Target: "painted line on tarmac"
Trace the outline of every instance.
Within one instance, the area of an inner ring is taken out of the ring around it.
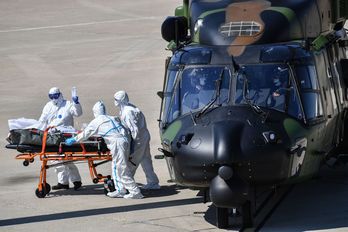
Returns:
[[[67,24],[52,26],[36,27],[24,28],[5,30],[0,30],[0,33],[19,32],[22,32],[38,30],[45,30],[50,29],[65,28],[72,27],[87,26],[100,24],[117,23],[134,21],[153,20],[159,19],[161,17],[140,17],[138,18],[132,18],[116,20],[97,21],[82,23],[71,24]]]

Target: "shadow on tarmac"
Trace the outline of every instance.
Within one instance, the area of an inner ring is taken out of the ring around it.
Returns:
[[[104,193],[104,189],[102,184],[95,184],[93,185],[84,185],[79,189],[77,191],[72,188],[71,188],[67,190],[55,190],[57,191],[52,190],[46,197],[56,197],[70,195],[105,195]],[[161,186],[161,189],[155,190],[146,190],[142,189],[141,191],[143,195],[147,198],[168,196],[178,194],[179,192],[178,190],[182,189],[182,187],[175,185],[168,185],[164,186]],[[139,183],[138,186],[142,186]]]
[[[16,174],[16,176],[12,176],[4,178],[3,180],[5,185],[23,185],[23,182],[31,182],[38,179],[37,175],[20,175]]]
[[[331,169],[327,167],[323,167],[320,171],[318,177],[306,182],[295,185],[293,189],[266,222],[266,224],[258,231],[265,232],[296,232],[309,231],[332,230],[342,228],[348,228],[348,165],[335,169]],[[212,203],[204,215],[205,220],[212,225],[216,226],[216,208]],[[235,229],[232,227],[227,230]]]
[[[333,230],[341,228],[345,228],[344,232],[348,227],[348,164],[334,169],[329,168],[325,165],[320,171],[318,177],[308,182],[306,182],[296,185],[294,189],[276,211],[274,216],[265,224],[265,228],[261,230],[262,232],[269,231],[289,231],[294,232],[328,230]]]
[[[110,207],[97,209],[83,210],[51,214],[25,217],[0,220],[0,226],[7,226],[39,222],[60,220],[70,218],[75,218],[91,216],[110,214],[126,212],[142,210],[150,209],[163,208],[183,205],[198,204],[202,204],[202,199],[197,197],[198,198],[193,198],[176,200],[157,202],[146,203],[115,207]],[[142,200],[133,200],[139,202]]]

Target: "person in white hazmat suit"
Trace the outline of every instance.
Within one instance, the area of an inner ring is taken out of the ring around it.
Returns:
[[[119,115],[122,123],[130,130],[133,141],[133,151],[130,156],[131,163],[129,166],[133,177],[140,163],[141,165],[146,177],[147,184],[142,187],[144,189],[160,189],[159,180],[157,176],[154,171],[150,151],[150,134],[147,128],[146,121],[144,116],[142,112],[135,106],[130,103],[129,102],[128,94],[122,90],[114,93],[115,106],[119,108]]]
[[[72,102],[64,99],[63,95],[60,90],[56,87],[52,87],[49,91],[48,95],[50,100],[44,107],[41,115],[39,119],[40,124],[42,125],[42,130],[50,126],[59,126],[74,127],[74,117],[82,116],[82,108],[77,96],[73,96]],[[60,165],[61,161],[52,161],[58,166],[55,166],[55,170],[57,174],[58,180],[58,184],[52,187],[52,189],[69,189],[69,179],[74,185],[74,189],[76,190],[80,188],[82,184],[81,177],[77,168],[75,164],[71,162],[69,163],[61,164]]]
[[[93,135],[102,136],[112,156],[112,176],[116,190],[107,194],[110,197],[126,198],[127,199],[140,199],[144,197],[134,180],[131,174],[127,163],[129,156],[129,146],[130,136],[119,120],[120,119],[106,115],[105,105],[102,101],[98,101],[93,107],[93,113],[95,118],[88,124],[86,128],[75,137],[68,139],[64,142],[68,145],[87,139]],[[125,194],[127,189],[130,194]]]

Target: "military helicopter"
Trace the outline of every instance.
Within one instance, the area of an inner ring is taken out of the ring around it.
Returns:
[[[162,99],[159,124],[162,147],[172,181],[180,185],[209,191],[210,200],[217,208],[217,227],[226,228],[227,208],[243,208],[243,214],[251,214],[255,193],[260,187],[273,188],[278,186],[296,183],[312,178],[326,160],[348,151],[348,60],[346,54],[348,46],[348,40],[344,26],[348,13],[348,1],[331,0],[258,0],[254,1],[232,0],[183,0],[183,5],[175,9],[175,16],[166,17],[161,29],[163,38],[169,42],[167,49],[172,51],[172,55],[167,58],[163,89],[157,93]]]

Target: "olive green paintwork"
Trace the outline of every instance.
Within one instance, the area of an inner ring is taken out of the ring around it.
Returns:
[[[202,13],[199,17],[199,19],[202,19],[209,15],[225,11],[225,9],[217,9],[215,10],[209,11]],[[194,43],[198,43],[200,42],[199,39],[199,30],[194,34],[192,42]]]
[[[182,6],[178,6],[175,10],[175,16],[185,16],[184,7]]]
[[[304,137],[306,135],[306,131],[305,130],[298,121],[295,120],[290,118],[286,118],[283,122],[284,127],[290,139],[294,140],[300,136],[300,137]],[[293,140],[292,142],[294,142]]]
[[[291,28],[290,34],[295,33],[301,30],[301,25],[298,19],[296,14],[292,9],[284,7],[270,7],[269,10],[275,11],[280,13],[284,15],[287,19],[288,21],[293,23],[293,25]]]
[[[299,182],[312,177],[313,171],[319,168],[322,157],[319,157],[316,155],[314,153],[315,148],[319,147],[322,142],[322,138],[320,136],[317,132],[318,126],[315,126],[308,129],[304,128],[299,122],[290,118],[286,118],[283,122],[284,127],[289,137],[293,143],[298,139],[303,137],[307,138],[307,144],[305,157],[302,166],[301,171],[299,176],[295,178],[295,182]],[[315,137],[313,140],[313,136]]]
[[[179,119],[171,124],[170,125],[161,136],[161,140],[169,140],[167,141],[172,142],[182,127],[182,123]]]
[[[313,47],[316,51],[318,51],[322,48],[329,42],[327,38],[325,37],[327,36],[321,35],[315,39],[312,43]]]

